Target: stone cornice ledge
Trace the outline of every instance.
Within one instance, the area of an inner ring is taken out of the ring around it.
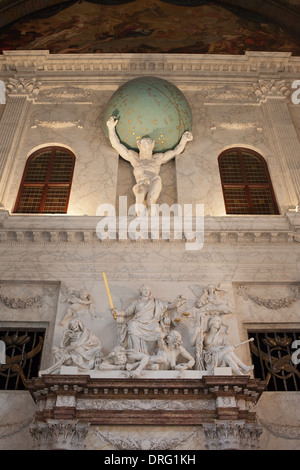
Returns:
[[[151,223],[149,221],[149,230],[143,234],[143,238],[136,241],[132,240],[129,235],[124,239],[120,240],[118,230],[114,239],[99,240],[96,231],[97,224],[102,217],[92,216],[19,215],[15,214],[10,215],[8,211],[0,211],[0,247],[4,245],[57,245],[71,244],[76,245],[85,244],[90,245],[101,244],[113,246],[122,246],[127,243],[149,243],[153,245],[160,243],[182,244],[187,242],[184,230],[180,233],[181,237],[176,238],[171,219],[170,232],[167,232],[160,227],[158,240],[152,240],[150,229]],[[226,245],[277,244],[283,245],[295,242],[300,242],[300,213],[288,213],[282,216],[242,216],[204,217],[204,241],[208,244],[222,243]],[[196,222],[194,217],[193,222],[193,233],[196,233]],[[132,219],[128,218],[128,223]]]
[[[86,79],[89,75],[100,82],[107,77],[117,83],[121,80],[139,75],[149,75],[153,74],[163,76],[172,74],[173,80],[191,81],[208,76],[214,76],[247,77],[252,79],[261,75],[298,78],[300,70],[300,57],[292,56],[290,52],[252,52],[248,51],[243,55],[191,54],[75,54],[50,54],[48,50],[23,51],[4,51],[0,58],[0,70],[3,78],[11,75],[34,74],[40,77],[58,77],[62,75],[79,80],[83,75]]]

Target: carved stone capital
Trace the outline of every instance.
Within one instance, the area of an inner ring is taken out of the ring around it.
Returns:
[[[255,423],[247,423],[243,420],[215,420],[215,423],[203,423],[203,428],[206,441],[206,446],[208,450],[257,450],[259,446],[259,438],[263,428]]]
[[[83,450],[85,446],[85,441],[89,427],[89,423],[81,423],[76,420],[56,420],[50,419],[45,422],[35,422],[29,429],[34,441],[35,450]]]
[[[13,97],[17,96],[18,97],[23,96],[21,97],[26,97],[31,100],[32,100],[38,95],[41,83],[35,78],[30,79],[20,78],[15,79],[9,77],[7,85],[6,83],[7,94],[9,97]]]
[[[260,80],[256,83],[253,84],[254,92],[258,99],[258,101],[262,101],[266,100],[271,97],[288,98],[290,94],[290,90],[286,87],[285,80],[277,80],[272,79],[268,80]]]

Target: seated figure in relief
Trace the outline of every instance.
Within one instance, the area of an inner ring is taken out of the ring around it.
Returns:
[[[119,320],[128,317],[132,317],[126,325],[124,322],[119,341],[122,345],[127,337],[128,348],[151,355],[153,352],[157,342],[169,327],[170,323],[170,319],[167,311],[176,308],[182,303],[183,299],[180,295],[172,302],[163,301],[153,298],[151,294],[151,288],[144,285],[139,289],[139,298],[135,300],[123,311],[114,310],[113,313],[117,316]]]
[[[203,338],[203,348],[205,367],[208,371],[213,372],[214,367],[230,367],[235,374],[242,375],[252,372],[253,366],[247,366],[238,358],[234,351],[235,347],[230,344],[227,339],[227,327],[222,322],[220,316],[214,315],[209,318],[206,331]]]
[[[161,177],[159,176],[161,165],[167,162],[184,151],[187,142],[193,139],[192,133],[188,131],[184,132],[178,145],[172,150],[168,150],[165,152],[153,153],[155,142],[148,137],[143,137],[137,144],[139,152],[128,149],[125,145],[120,142],[115,129],[118,122],[112,115],[107,122],[109,137],[112,147],[118,152],[121,157],[130,162],[133,168],[136,184],[133,189],[136,198],[137,214],[139,214],[139,207],[146,202],[146,206],[150,208],[152,204],[155,204],[161,192],[162,186]]]
[[[55,363],[46,370],[40,371],[39,375],[48,374],[57,370],[63,365],[68,366],[76,366],[79,372],[88,371],[97,367],[102,358],[101,344],[99,340],[92,331],[88,330],[82,322],[78,318],[70,321],[67,330],[65,330],[62,338],[61,345],[53,348]]]

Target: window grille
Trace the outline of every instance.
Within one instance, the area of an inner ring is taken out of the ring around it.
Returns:
[[[72,180],[74,167],[75,157],[69,150],[57,147],[50,147],[52,148],[43,149],[36,152],[28,159],[25,169],[15,207],[14,212],[19,213],[66,213],[67,211]]]
[[[37,376],[39,372],[45,334],[45,329],[6,329],[0,328],[0,340],[4,342],[6,347],[6,364],[0,364],[0,390],[24,390],[25,388],[24,381]]]
[[[219,157],[219,166],[222,185],[225,204],[227,214],[266,214],[270,215],[279,213],[274,194],[271,181],[265,160],[258,153],[245,149],[240,148],[236,149],[231,149],[222,153]]]
[[[250,343],[250,348],[252,356],[252,360],[254,367],[254,376],[267,382],[267,391],[300,391],[300,366],[295,359],[295,354],[297,357],[297,350],[300,347],[294,342],[300,340],[300,330],[298,331],[248,331],[249,338],[253,337],[254,341]],[[298,356],[300,360],[300,352]]]

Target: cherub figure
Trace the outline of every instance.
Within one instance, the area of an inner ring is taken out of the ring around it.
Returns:
[[[219,293],[224,293],[225,291],[219,287],[214,286],[211,284],[204,288],[204,292],[199,296],[196,294],[198,298],[197,301],[197,308],[199,308],[203,314],[227,314],[232,313],[231,307],[229,303],[226,299],[222,299]],[[190,288],[195,293],[195,289],[196,285]]]
[[[64,317],[61,322],[61,325],[64,326],[72,319],[79,318],[79,314],[87,310],[92,318],[94,317],[94,311],[93,300],[90,294],[85,289],[81,289],[77,290],[75,288],[71,287],[64,286],[64,292],[65,296],[62,302],[67,302],[70,304]]]

